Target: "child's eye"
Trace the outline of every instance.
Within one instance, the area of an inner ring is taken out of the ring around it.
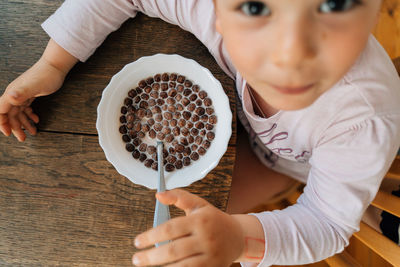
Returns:
[[[265,16],[270,14],[271,12],[270,10],[264,3],[256,1],[249,1],[242,4],[241,3],[240,9],[245,15],[250,16]]]
[[[319,11],[323,13],[340,12],[346,11],[352,8],[356,5],[362,4],[360,0],[325,0],[319,7]]]

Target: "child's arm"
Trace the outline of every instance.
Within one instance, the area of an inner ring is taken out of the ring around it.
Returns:
[[[51,94],[60,88],[68,72],[78,60],[85,61],[102,42],[111,31],[115,30],[126,20],[136,14],[134,4],[130,1],[123,0],[105,1],[101,0],[75,1],[67,0],[50,18],[43,23],[43,27],[49,35],[51,39],[42,57],[29,69],[10,84],[0,98],[0,131],[8,137],[12,132],[19,141],[24,141],[26,137],[24,129],[31,134],[36,134],[36,129],[30,121],[37,123],[40,119],[33,112],[30,106],[35,97]]]
[[[166,240],[172,240],[172,242],[157,248],[153,248],[136,253],[133,257],[133,262],[136,266],[157,265],[164,265],[168,263],[175,262],[189,266],[230,266],[233,261],[260,262],[264,255],[265,246],[263,229],[257,218],[251,215],[229,215],[219,210],[203,199],[200,198],[183,190],[177,189],[156,195],[163,204],[174,205],[185,211],[186,216],[173,219],[156,228],[150,230],[137,236],[135,240],[135,245],[139,248],[145,248]]]
[[[0,98],[0,131],[8,137],[12,132],[19,141],[24,141],[26,137],[23,129],[28,130],[31,135],[36,134],[36,129],[29,120],[38,123],[39,119],[30,106],[34,99],[39,96],[49,95],[60,88],[68,71],[75,65],[77,59],[71,55],[51,39],[50,40],[42,56],[34,65],[8,85],[4,93]]]

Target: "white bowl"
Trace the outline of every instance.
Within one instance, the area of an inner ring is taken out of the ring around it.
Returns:
[[[119,131],[120,124],[119,119],[121,115],[120,110],[129,90],[136,87],[140,80],[164,72],[181,74],[200,86],[201,90],[205,90],[213,102],[213,106],[217,117],[217,123],[214,129],[215,137],[205,155],[201,156],[198,160],[183,168],[172,172],[165,172],[165,179],[167,189],[187,186],[203,178],[217,165],[227,148],[231,133],[232,114],[230,110],[229,101],[219,81],[213,76],[209,70],[203,67],[193,60],[177,55],[156,54],[152,56],[143,57],[132,63],[125,65],[123,69],[113,76],[110,82],[102,93],[102,97],[97,109],[97,120],[96,125],[99,136],[99,142],[107,159],[116,169],[122,175],[126,177],[134,183],[153,189],[157,189],[157,172],[150,168],[145,167],[143,163],[133,158],[130,152],[126,150]]]

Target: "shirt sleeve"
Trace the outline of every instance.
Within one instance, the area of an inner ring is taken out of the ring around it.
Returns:
[[[130,0],[87,0],[83,1],[77,0],[66,0],[41,26],[53,40],[71,54],[83,62],[87,60],[94,52],[111,32],[119,28],[124,21],[136,15],[137,9]]]
[[[310,160],[311,168],[306,187],[296,204],[283,210],[254,214],[260,221],[264,230],[266,246],[264,257],[260,264],[242,263],[246,267],[259,266],[305,264],[320,261],[342,251],[353,233],[359,230],[359,223],[365,210],[375,196],[381,182],[396,154],[400,141],[398,126],[400,122],[399,113],[390,116],[376,117],[366,120],[343,131],[339,134],[324,136],[314,150]]]
[[[124,21],[135,16],[137,12],[141,12],[151,17],[158,17],[169,23],[177,25],[183,29],[192,33],[207,47],[225,73],[234,78],[236,71],[231,62],[224,46],[220,35],[215,31],[215,17],[214,6],[211,0],[204,0],[200,1],[194,0],[89,0],[82,1],[76,0],[66,0],[59,9],[42,24],[42,27],[51,38],[71,54],[81,61],[86,61],[94,52],[111,32],[117,30]]]

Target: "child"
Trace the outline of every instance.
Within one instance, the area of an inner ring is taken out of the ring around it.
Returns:
[[[111,32],[139,11],[151,16],[156,16],[190,31],[207,46],[223,70],[236,80],[239,117],[249,135],[251,147],[260,161],[239,161],[235,172],[229,210],[233,212],[251,208],[271,195],[270,188],[260,177],[272,182],[282,177],[284,183],[273,186],[281,191],[289,182],[282,173],[307,184],[297,204],[282,210],[248,215],[242,214],[230,215],[219,210],[200,198],[180,189],[157,194],[158,199],[166,204],[173,204],[185,211],[186,216],[173,219],[136,237],[134,245],[142,249],[164,240],[173,240],[166,245],[135,253],[133,263],[138,266],[152,265],[185,266],[228,266],[234,261],[241,261],[243,266],[258,266],[301,264],[319,261],[343,250],[352,234],[358,230],[361,217],[374,196],[400,145],[400,81],[390,59],[371,34],[382,1],[376,0],[261,0],[257,1],[227,0],[194,0],[94,0],[78,1],[68,0],[41,26],[52,37],[41,59],[33,66],[9,85],[0,100],[0,130],[6,135],[14,134],[21,142],[25,139],[24,128],[34,135],[36,129],[28,123],[30,119],[37,123],[38,118],[29,107],[33,98],[54,92],[61,86],[66,74],[78,60],[85,61]],[[238,207],[237,202],[247,202],[236,197],[244,190],[249,196],[254,190],[263,190],[244,207]],[[238,158],[242,155],[249,152],[238,150]],[[240,139],[241,148],[248,149]]]

